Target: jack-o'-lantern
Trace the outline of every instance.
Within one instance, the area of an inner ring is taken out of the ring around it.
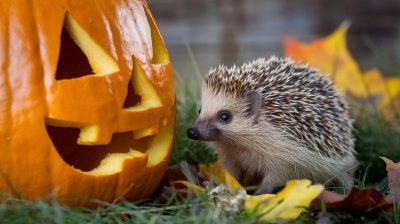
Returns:
[[[86,204],[83,199],[92,198],[108,201],[123,199],[131,200],[148,197],[156,188],[165,170],[171,150],[175,121],[175,93],[169,56],[147,4],[140,0],[36,0],[32,1],[18,0],[3,0],[0,4],[0,188],[2,194],[16,194],[25,199],[33,200],[50,194],[67,204]]]

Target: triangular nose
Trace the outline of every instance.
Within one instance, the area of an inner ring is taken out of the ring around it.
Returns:
[[[127,86],[128,92],[125,98],[125,100],[123,106],[124,109],[136,106],[141,103],[141,96],[136,93],[133,86],[132,78],[131,78],[128,83],[128,88]]]

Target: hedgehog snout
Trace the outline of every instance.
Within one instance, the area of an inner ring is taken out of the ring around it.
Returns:
[[[193,127],[189,128],[187,131],[187,135],[190,139],[204,141],[215,141],[220,132],[220,130],[211,123],[213,122],[205,121],[196,121]]]
[[[191,127],[193,128],[189,128],[187,131],[187,135],[190,139],[197,140],[199,139],[199,132],[197,128]]]

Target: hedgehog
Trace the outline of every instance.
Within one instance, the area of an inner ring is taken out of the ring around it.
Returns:
[[[235,65],[229,68],[222,65],[209,71],[202,84],[201,107],[192,127],[186,131],[189,138],[206,142],[216,151],[222,167],[240,181],[250,176],[259,179],[259,187],[255,194],[270,193],[283,186],[290,179],[306,179],[329,186],[340,184],[346,189],[352,188],[354,170],[357,165],[354,148],[354,140],[352,134],[352,121],[349,116],[348,107],[344,99],[334,86],[331,80],[326,76],[319,74],[317,70],[286,58],[278,58],[273,56],[268,60],[260,58],[239,67]]]

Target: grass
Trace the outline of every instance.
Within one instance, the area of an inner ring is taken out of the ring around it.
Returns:
[[[355,131],[354,135],[356,140],[355,144],[355,148],[358,154],[358,159],[360,162],[359,176],[363,174],[366,183],[371,184],[380,182],[386,175],[386,166],[383,160],[379,159],[380,156],[387,157],[398,162],[400,159],[400,126],[395,124],[387,120],[384,115],[373,110],[373,111],[364,110],[360,112],[356,118],[356,121],[354,127]]]
[[[21,200],[9,199],[3,202],[0,206],[0,223],[19,223],[23,224],[36,223],[97,223],[101,224],[116,223],[212,223],[256,223],[255,217],[243,215],[237,216],[228,216],[223,213],[224,212],[209,208],[206,201],[194,200],[189,200],[172,206],[164,205],[162,206],[150,203],[138,204],[130,202],[124,202],[95,209],[90,209],[86,208],[62,206],[55,200],[40,200],[36,202],[29,202]]]
[[[161,223],[165,224],[174,223],[197,223],[201,224],[206,223],[233,223],[237,224],[244,223],[259,223],[260,221],[256,216],[249,214],[229,215],[208,205],[207,201],[198,199],[190,200],[174,205],[167,205],[161,206],[150,203],[140,204],[129,202],[124,202],[94,209],[76,207],[62,206],[55,200],[41,200],[34,202],[30,202],[13,199],[9,199],[4,201],[0,206],[0,223],[7,223],[25,224],[36,223],[52,223],[61,224],[65,223],[69,224],[82,223],[111,224],[116,223]],[[328,213],[329,219],[334,223],[399,223],[394,217],[382,212],[358,212],[338,211]],[[288,223],[305,224],[314,223],[318,220],[319,214],[315,212],[305,212],[299,219]]]

